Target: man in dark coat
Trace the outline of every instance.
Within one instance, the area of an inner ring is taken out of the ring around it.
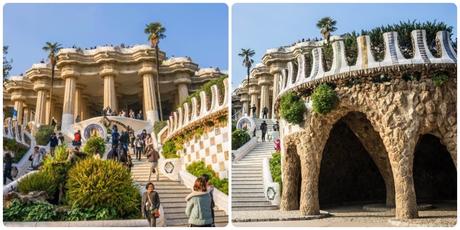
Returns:
[[[262,134],[262,139],[263,143],[265,141],[265,137],[267,130],[267,124],[264,120],[260,126],[260,127]]]
[[[56,146],[58,146],[59,142],[59,141],[55,133],[52,133],[49,139],[50,148],[50,152],[51,156],[55,157],[54,156],[54,154]]]

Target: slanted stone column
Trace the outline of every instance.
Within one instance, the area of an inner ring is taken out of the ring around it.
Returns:
[[[418,217],[415,189],[414,190],[413,169],[414,151],[419,136],[415,131],[418,129],[414,123],[408,123],[406,127],[398,127],[396,126],[388,127],[385,129],[392,130],[382,137],[383,141],[388,152],[395,183],[395,202],[396,206],[395,213],[397,219],[409,219]]]
[[[240,100],[242,103],[242,115],[244,116],[246,113],[249,117],[250,113],[249,98],[248,93],[247,95],[246,93],[241,95]]]
[[[156,100],[156,90],[155,86],[154,77],[157,73],[154,67],[153,63],[143,63],[142,68],[138,72],[139,76],[141,76],[143,84],[144,112],[145,116],[144,119],[153,123],[159,120],[159,118]]]
[[[30,114],[29,116],[30,111],[29,113],[30,108],[26,105],[25,104],[24,111],[23,120],[22,124],[25,125],[27,125],[28,121],[29,123],[29,120]]]
[[[48,95],[48,94],[47,90],[43,89],[39,89],[37,93],[37,97],[35,115],[35,122],[37,125],[40,124],[46,124],[46,95]]]
[[[99,74],[103,78],[104,82],[104,95],[103,108],[105,108],[110,107],[114,112],[118,112],[116,93],[115,86],[115,78],[118,74],[118,72],[115,68],[114,64],[110,63],[105,63],[100,67],[102,68]]]
[[[64,96],[63,103],[63,111],[61,125],[61,130],[66,133],[73,133],[72,126],[74,122],[75,117],[74,116],[75,92],[76,88],[76,80],[79,75],[74,66],[64,66],[62,69],[61,75],[65,80]]]
[[[260,93],[257,83],[255,79],[250,79],[249,91],[248,93],[250,96],[250,103],[249,107],[250,113],[249,113],[251,117],[257,117],[258,113],[259,115],[260,108],[258,107],[260,107],[258,99],[258,97]],[[255,105],[257,109],[256,108],[255,114],[253,114],[252,107]]]
[[[270,85],[271,83],[270,78],[272,77],[268,74],[262,74],[258,76],[258,84],[260,87],[260,93],[261,97],[260,98],[259,115],[261,119],[263,116],[263,110],[266,106],[268,110],[270,108],[269,101],[270,97],[269,92]],[[269,110],[267,114],[267,118],[270,118],[271,116],[271,111]]]
[[[45,123],[48,125],[50,125],[50,119],[52,115],[50,113],[51,111],[50,110],[52,106],[52,104],[48,93],[45,105],[46,109],[45,114]]]

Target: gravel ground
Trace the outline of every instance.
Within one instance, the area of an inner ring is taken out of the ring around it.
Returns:
[[[434,208],[429,210],[419,211],[420,218],[404,221],[394,220],[394,211],[382,212],[373,212],[363,211],[362,206],[348,206],[324,209],[333,216],[327,218],[319,219],[292,221],[276,221],[254,222],[239,222],[233,223],[234,226],[249,227],[269,227],[274,226],[284,227],[288,226],[293,227],[330,227],[384,227],[407,226],[454,226],[456,223],[457,212],[456,211],[456,203],[446,203],[442,204],[433,204]],[[263,211],[257,211],[262,215]]]

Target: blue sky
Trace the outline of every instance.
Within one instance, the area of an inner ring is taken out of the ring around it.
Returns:
[[[228,7],[224,4],[5,4],[4,9],[4,29],[3,34],[4,44],[9,46],[8,58],[13,58],[13,68],[10,75],[19,75],[46,56],[45,52],[41,49],[46,41],[56,41],[67,47],[74,45],[84,48],[98,45],[111,44],[147,44],[147,38],[143,31],[146,23],[160,21],[166,28],[166,38],[160,42],[160,49],[166,52],[168,56],[189,56],[201,67],[218,67],[222,70],[228,70]]]
[[[330,16],[338,21],[337,25],[338,29],[334,34],[341,34],[355,30],[370,29],[382,25],[397,23],[402,20],[434,21],[435,20],[444,22],[454,27],[454,34],[457,34],[456,16],[457,10],[455,4],[235,4],[232,9],[232,85],[237,87],[246,75],[246,69],[242,65],[242,58],[237,55],[242,48],[250,48],[255,50],[256,54],[253,58],[256,64],[261,62],[261,58],[267,49],[288,45],[303,38],[322,37],[315,24],[321,17]]]

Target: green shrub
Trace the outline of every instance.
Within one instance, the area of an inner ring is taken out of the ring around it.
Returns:
[[[157,134],[167,125],[167,121],[156,121],[154,124],[153,128],[154,130],[155,135],[159,135]]]
[[[271,175],[274,182],[275,182],[279,183],[280,187],[280,190],[282,190],[282,186],[281,169],[281,156],[280,152],[276,152],[272,154],[272,157],[269,162]]]
[[[4,149],[10,151],[14,153],[13,162],[14,163],[18,163],[27,152],[29,148],[26,146],[19,143],[15,140],[13,139],[9,139],[4,137],[3,139],[3,143]]]
[[[53,177],[48,173],[44,171],[41,171],[34,173],[26,176],[26,177],[19,181],[17,188],[20,193],[26,194],[33,191],[46,191],[48,196],[48,198],[52,199],[53,198],[57,188],[56,186],[56,182]]]
[[[186,167],[186,170],[191,174],[197,177],[199,177],[203,175],[203,174],[207,174],[209,177],[210,183],[216,188],[222,192],[228,195],[228,180],[227,178],[221,179],[217,176],[217,173],[213,170],[211,166],[209,165],[206,166],[205,162],[201,161],[197,161],[190,164]]]
[[[35,137],[37,145],[47,145],[48,142],[51,134],[54,132],[54,127],[50,125],[41,125],[35,135]]]
[[[163,156],[168,159],[171,158],[179,158],[179,155],[177,154],[176,145],[174,141],[170,140],[168,140],[163,144],[162,149]]]
[[[90,137],[86,142],[83,148],[83,152],[93,155],[97,153],[102,157],[105,152],[105,148],[106,148],[104,139],[100,137]]]
[[[72,208],[81,208],[86,209],[91,208],[98,210],[105,208],[115,210],[118,218],[127,218],[131,216],[137,216],[139,211],[140,195],[137,189],[134,185],[130,173],[126,167],[119,163],[114,161],[108,161],[92,158],[88,158],[78,162],[69,170],[67,184],[66,183],[67,192],[66,196],[69,204]]]
[[[117,218],[117,214],[114,209],[106,208],[99,208],[97,209],[93,207],[86,209],[74,208],[68,211],[65,219],[68,221],[72,221],[93,220],[106,220],[115,219]]]
[[[240,129],[236,129],[236,130],[232,132],[232,150],[235,150],[239,148],[249,141],[251,138],[249,134],[244,130]]]
[[[431,80],[432,78],[433,83],[436,87],[440,87],[448,80],[448,76],[447,73],[443,72],[437,72],[433,74]]]
[[[330,86],[324,83],[318,86],[314,91],[311,97],[312,99],[312,103],[313,111],[314,111],[320,114],[326,114],[333,110],[337,104],[338,100],[337,94],[336,93]]]
[[[306,110],[303,100],[299,97],[293,92],[288,92],[281,97],[280,106],[280,113],[281,117],[290,123],[296,124],[300,124],[303,120],[303,115]]]
[[[48,203],[44,202],[28,203],[30,204],[21,203],[19,199],[14,199],[9,207],[4,208],[3,217],[4,221],[48,221],[57,219],[58,215],[54,208],[54,206]]]

